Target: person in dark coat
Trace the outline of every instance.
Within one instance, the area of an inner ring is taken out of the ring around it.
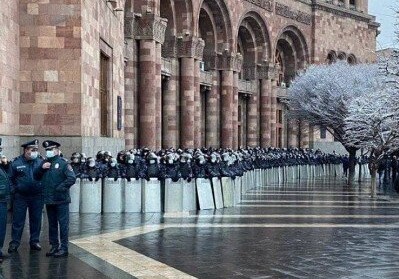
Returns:
[[[12,240],[9,244],[8,253],[15,253],[20,245],[26,217],[26,212],[28,209],[29,217],[30,243],[31,250],[41,251],[41,247],[39,243],[41,229],[43,204],[42,193],[42,185],[40,181],[35,180],[33,175],[35,170],[40,168],[43,160],[39,158],[38,147],[38,140],[37,139],[28,142],[22,145],[23,149],[23,154],[16,158],[12,163],[10,169],[10,176],[13,187],[13,208],[12,229],[11,236]]]
[[[64,257],[68,256],[68,243],[69,221],[69,204],[71,201],[69,192],[69,188],[76,183],[76,177],[70,164],[65,160],[59,156],[60,152],[59,148],[60,144],[54,141],[48,140],[43,142],[43,147],[45,148],[47,160],[43,161],[42,166],[35,172],[35,177],[43,183],[43,195],[48,217],[49,229],[49,240],[51,247],[50,251],[45,256]]]
[[[2,250],[4,243],[6,233],[7,217],[7,204],[10,199],[11,185],[11,181],[9,177],[9,171],[10,165],[4,155],[5,160],[0,160],[0,263],[4,262],[3,261],[3,255]],[[0,156],[4,157],[3,156],[3,150],[1,146],[2,140],[0,137]]]

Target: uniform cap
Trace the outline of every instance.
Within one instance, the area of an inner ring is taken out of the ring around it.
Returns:
[[[26,148],[38,148],[39,141],[36,139],[25,143],[21,145],[21,147]]]
[[[59,143],[51,140],[47,140],[43,142],[42,146],[46,149],[57,148],[61,146]]]

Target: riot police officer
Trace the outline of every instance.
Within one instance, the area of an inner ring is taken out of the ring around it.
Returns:
[[[69,204],[71,201],[69,192],[69,188],[75,183],[76,177],[71,166],[67,161],[60,157],[60,144],[54,141],[48,140],[43,142],[43,146],[46,151],[46,155],[47,159],[43,162],[40,168],[35,173],[35,177],[40,179],[43,185],[43,196],[46,207],[48,217],[49,229],[49,240],[51,247],[50,251],[45,256],[64,257],[68,256],[68,243],[69,221]],[[60,240],[59,242],[58,231],[60,236]]]
[[[9,165],[8,163],[5,164],[1,162],[0,165],[0,264],[3,260],[3,256],[2,251],[1,252],[4,243],[6,231],[7,217],[7,204],[10,198],[10,192],[11,182],[8,175]],[[2,152],[3,150],[1,146],[2,140],[0,137],[0,154],[2,157]]]
[[[43,203],[42,196],[42,186],[41,182],[34,179],[33,174],[36,169],[40,167],[42,160],[39,156],[38,149],[38,140],[36,139],[21,145],[23,148],[23,154],[16,158],[12,163],[10,169],[10,175],[13,186],[14,197],[13,198],[13,211],[11,239],[8,250],[9,254],[16,252],[20,244],[26,217],[26,212],[28,209],[29,215],[30,245],[31,250],[41,251],[41,247],[39,243],[41,228]]]

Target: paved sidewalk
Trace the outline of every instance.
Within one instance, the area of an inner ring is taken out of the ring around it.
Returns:
[[[399,278],[399,233],[399,200],[382,194],[376,199],[371,199],[367,187],[348,188],[341,180],[318,179],[297,184],[276,185],[249,191],[243,198],[243,203],[233,208],[195,212],[188,214],[112,214],[103,215],[89,214],[71,214],[71,256],[67,259],[48,259],[44,255],[47,248],[47,225],[44,221],[42,240],[44,251],[31,253],[27,244],[27,231],[24,235],[24,242],[17,255],[13,255],[2,264],[1,272],[5,278],[165,278],[351,278]]]

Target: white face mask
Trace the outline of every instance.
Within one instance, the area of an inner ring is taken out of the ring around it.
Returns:
[[[47,150],[46,152],[46,156],[47,158],[51,158],[55,156],[55,154],[54,150]]]
[[[156,160],[152,159],[150,160],[149,161],[150,164],[155,164],[156,162]]]
[[[133,164],[133,160],[131,158],[129,161],[128,159],[128,164]]]
[[[35,152],[31,152],[30,157],[32,160],[36,159],[38,157],[38,153],[36,150]]]
[[[168,160],[169,165],[170,164],[173,164],[174,160],[173,162],[173,159],[172,159]]]
[[[111,166],[114,167],[116,166],[116,163],[110,163]]]
[[[90,162],[89,165],[89,167],[94,167],[95,166],[95,162]]]

